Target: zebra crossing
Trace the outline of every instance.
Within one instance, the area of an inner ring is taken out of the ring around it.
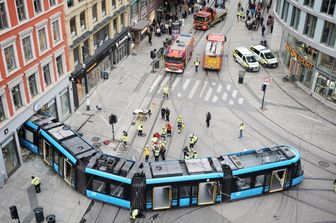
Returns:
[[[167,84],[171,86],[171,93],[179,98],[185,97],[190,100],[201,100],[207,103],[211,103],[215,104],[224,103],[228,105],[242,105],[244,102],[244,98],[240,96],[239,92],[229,83],[221,83],[214,81],[201,81],[197,79],[191,78],[185,78],[182,76],[178,76],[174,79],[173,83],[168,83],[170,77],[168,76],[164,77],[164,80],[159,85],[159,83],[162,78],[159,74],[150,87],[148,92],[151,94],[156,94],[162,97],[162,90],[163,86]]]

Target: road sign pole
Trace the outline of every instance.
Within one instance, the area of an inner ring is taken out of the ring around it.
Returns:
[[[265,91],[263,91],[262,103],[261,107],[263,110],[264,106],[264,102],[265,96]]]
[[[115,141],[114,127],[114,124],[112,122],[112,140]]]

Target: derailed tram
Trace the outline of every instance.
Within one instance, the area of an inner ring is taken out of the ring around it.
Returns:
[[[104,154],[85,140],[68,126],[58,121],[53,117],[45,114],[37,114],[25,123],[20,131],[20,144],[34,153],[40,155],[44,161],[48,165],[73,188],[77,191],[93,199],[128,209],[149,210],[157,210],[193,206],[207,205],[229,201],[286,190],[300,183],[304,178],[303,172],[300,161],[300,153],[294,147],[287,145],[279,145],[223,155],[217,158],[209,157],[187,160],[174,160],[158,162],[138,162]]]

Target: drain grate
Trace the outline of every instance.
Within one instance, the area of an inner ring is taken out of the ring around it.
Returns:
[[[329,163],[325,161],[319,161],[319,165],[324,168],[328,168],[329,167]]]

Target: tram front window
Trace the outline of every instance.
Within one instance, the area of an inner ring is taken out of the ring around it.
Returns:
[[[165,58],[165,62],[177,64],[182,64],[182,58],[180,57],[170,57],[166,56]]]

